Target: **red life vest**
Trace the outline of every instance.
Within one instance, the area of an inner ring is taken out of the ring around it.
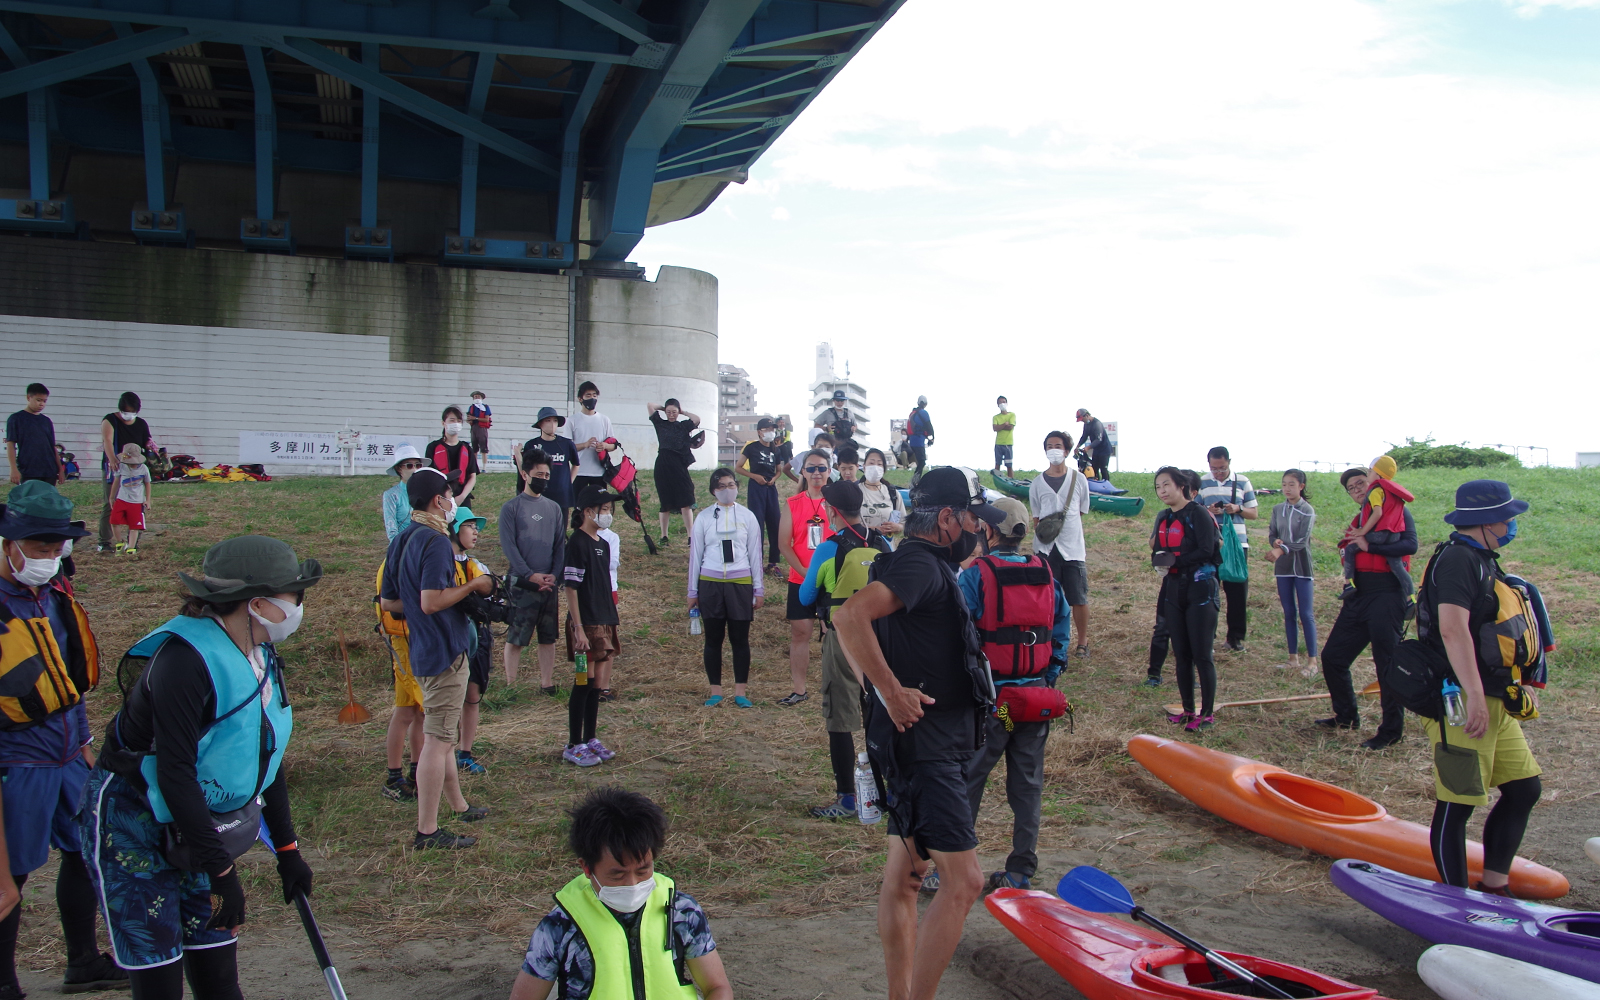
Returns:
[[[1047,563],[1038,555],[1030,555],[1026,563],[1014,563],[991,556],[980,557],[975,563],[981,575],[984,598],[983,612],[976,625],[994,677],[1002,681],[1039,676],[1045,673],[1052,655],[1052,632],[1055,619],[1055,585]]]
[[[1405,528],[1403,504],[1414,501],[1414,495],[1398,484],[1378,477],[1369,483],[1370,488],[1382,488],[1387,496],[1382,517],[1372,530],[1379,531],[1403,532]],[[1356,572],[1390,573],[1389,558],[1371,552],[1358,550],[1355,555],[1354,568]],[[1360,511],[1351,522],[1351,527],[1360,527],[1371,514],[1371,506],[1365,502]],[[1401,560],[1404,567],[1409,570],[1410,556],[1402,556]],[[1341,549],[1349,543],[1341,543]]]
[[[452,467],[450,463],[450,447],[441,439],[435,443],[432,456],[432,464],[435,469],[444,473],[448,481],[456,488],[465,483],[465,456],[470,453],[470,445],[462,449],[463,442],[458,442],[457,448],[463,457],[463,464],[459,467]]]

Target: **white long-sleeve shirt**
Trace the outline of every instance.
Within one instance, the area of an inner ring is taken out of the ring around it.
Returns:
[[[701,579],[722,580],[751,580],[756,597],[764,596],[764,585],[760,559],[762,538],[761,527],[753,513],[745,506],[736,503],[730,507],[714,505],[699,512],[693,524],[687,584],[687,596],[698,597],[698,584]],[[724,540],[732,543],[732,559],[725,559]]]
[[[1066,518],[1059,535],[1050,543],[1042,543],[1035,539],[1033,552],[1043,557],[1053,550],[1068,562],[1086,560],[1086,550],[1081,515],[1090,509],[1090,493],[1084,473],[1068,466],[1068,475],[1064,477],[1059,490],[1053,490],[1046,481],[1042,472],[1033,477],[1029,490],[1029,505],[1031,515],[1038,520],[1065,509]],[[1072,509],[1066,509],[1066,498],[1069,493],[1073,493]]]

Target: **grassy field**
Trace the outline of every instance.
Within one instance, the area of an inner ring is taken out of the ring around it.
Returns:
[[[560,762],[567,708],[538,693],[530,656],[515,687],[496,672],[476,748],[489,774],[464,781],[469,801],[493,808],[474,851],[413,853],[414,810],[382,800],[383,736],[391,697],[388,653],[373,631],[372,581],[384,544],[377,498],[389,479],[318,477],[259,483],[156,486],[151,534],[136,560],[79,554],[78,588],[101,640],[108,678],[122,650],[178,607],[175,570],[194,570],[209,544],[245,531],[275,535],[323,561],[328,576],[309,593],[304,625],[283,647],[298,715],[287,759],[300,841],[318,875],[319,911],[381,941],[423,936],[447,921],[522,940],[573,871],[564,846],[564,809],[586,788],[615,781],[657,797],[671,813],[675,833],[662,867],[713,909],[799,915],[867,902],[882,855],[882,828],[812,821],[805,810],[832,797],[818,698],[791,710],[773,704],[789,690],[781,580],[753,629],[752,709],[706,708],[699,639],[689,637],[683,595],[686,549],[678,537],[657,557],[648,556],[638,526],[621,518],[623,651],[613,680],[620,700],[601,706],[600,733],[619,756],[609,765],[582,771]],[[1075,827],[1135,809],[1151,815],[1170,809],[1170,796],[1123,753],[1128,735],[1161,727],[1160,707],[1175,691],[1141,687],[1157,582],[1145,558],[1154,500],[1148,474],[1123,474],[1117,483],[1149,499],[1141,518],[1091,515],[1087,526],[1091,580],[1090,661],[1073,663],[1062,684],[1078,708],[1076,732],[1058,729],[1050,744],[1043,840],[1063,844]],[[1544,718],[1531,729],[1546,770],[1546,801],[1563,805],[1600,794],[1592,766],[1596,750],[1600,583],[1593,572],[1600,543],[1600,476],[1569,470],[1511,470],[1506,477],[1533,505],[1505,561],[1544,587],[1561,639]],[[1319,706],[1235,711],[1203,738],[1208,745],[1273,761],[1378,797],[1398,816],[1425,821],[1432,808],[1427,751],[1417,737],[1382,755],[1356,749],[1360,734],[1322,732],[1307,725]],[[1321,683],[1282,669],[1282,621],[1264,562],[1256,562],[1247,653],[1222,656],[1219,699],[1316,693]],[[1318,508],[1318,617],[1325,634],[1336,610],[1337,564],[1332,545],[1353,509],[1332,475],[1312,476],[1311,495]],[[1426,545],[1446,537],[1441,515],[1463,474],[1430,471],[1399,478],[1419,496],[1415,509]],[[24,953],[42,968],[57,954],[46,879],[29,885]],[[1249,893],[1295,892],[1316,881],[1326,862],[1313,858],[1278,865],[1249,880]],[[494,570],[503,570],[492,521],[516,481],[502,474],[479,479],[477,512],[491,518],[479,554]],[[253,910],[266,920],[286,920],[268,857],[247,857]],[[979,821],[985,857],[1003,853],[1010,836],[1003,795],[990,795]],[[354,673],[356,697],[374,713],[367,725],[340,726],[335,715],[346,698],[338,642],[342,631]],[[1189,862],[1211,842],[1151,841],[1150,864]],[[91,712],[100,725],[119,704],[113,681],[93,696]],[[1579,893],[1568,905],[1600,905],[1600,886],[1574,878]],[[68,495],[97,511],[97,484],[70,484]],[[1276,486],[1277,473],[1252,474],[1257,486]],[[1357,685],[1372,678],[1370,661],[1361,661]]]

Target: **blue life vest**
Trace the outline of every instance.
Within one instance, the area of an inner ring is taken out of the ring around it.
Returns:
[[[128,656],[150,658],[172,636],[180,637],[200,653],[208,668],[216,700],[215,721],[202,733],[197,746],[196,778],[212,813],[225,813],[242,808],[275,780],[292,728],[293,709],[288,703],[276,654],[268,645],[266,682],[258,680],[248,660],[216,620],[179,615],[141,639],[129,651]],[[148,789],[148,800],[157,823],[173,823],[173,817],[162,794],[157,779],[159,748],[142,758],[141,771]],[[263,685],[271,689],[263,706]]]

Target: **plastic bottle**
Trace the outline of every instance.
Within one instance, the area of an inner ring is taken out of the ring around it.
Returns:
[[[1457,727],[1465,725],[1467,715],[1464,701],[1461,695],[1462,689],[1452,680],[1447,678],[1443,683],[1442,691],[1445,713],[1445,721],[1447,725]]]
[[[689,609],[689,633],[692,635],[701,635],[703,631],[702,615],[699,607]]]
[[[575,686],[582,686],[587,685],[588,681],[587,656],[586,652],[577,652],[575,655],[575,678],[574,682]]]
[[[861,823],[865,825],[876,824],[882,815],[877,802],[878,793],[866,752],[860,752],[858,756],[858,762],[854,772],[856,795],[857,813]]]

